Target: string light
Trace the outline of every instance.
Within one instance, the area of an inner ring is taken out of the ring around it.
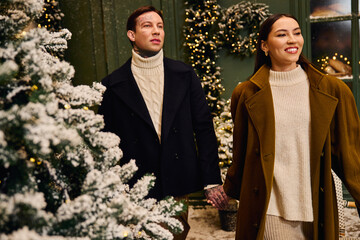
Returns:
[[[31,87],[31,91],[35,91],[39,89],[38,88],[36,85],[34,85]]]

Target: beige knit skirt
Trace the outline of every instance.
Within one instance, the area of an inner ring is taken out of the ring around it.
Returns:
[[[267,215],[266,218],[265,227],[264,240],[290,240],[294,239],[298,240],[302,239],[307,240],[311,240],[313,237],[313,222],[289,221],[284,219],[280,217],[271,215]]]

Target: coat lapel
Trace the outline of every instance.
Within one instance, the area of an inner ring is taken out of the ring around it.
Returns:
[[[186,72],[178,72],[174,69],[171,69],[174,67],[165,57],[164,62],[164,92],[163,105],[162,128],[162,141],[166,139],[169,133],[172,123],[173,122],[179,107],[184,98],[190,83],[188,81],[189,77],[183,75],[189,74]]]
[[[315,176],[320,170],[320,163],[319,159],[322,154],[326,138],[329,131],[331,122],[337,106],[338,100],[334,97],[322,91],[319,85],[324,76],[310,66],[308,66],[306,71],[310,80],[310,95],[311,117],[311,150],[311,176]],[[315,187],[318,186],[318,183],[312,182],[312,186],[316,189]]]
[[[121,74],[113,76],[117,79],[111,84],[113,90],[120,99],[136,114],[148,125],[156,132],[154,127],[148,110],[146,104],[138,87],[131,71],[131,59],[123,66]]]
[[[252,96],[246,100],[245,104],[249,113],[249,115],[259,136],[261,154],[262,154],[261,158],[266,185],[266,187],[270,195],[272,184],[274,163],[275,145],[274,136],[275,138],[275,122],[273,102],[271,90],[270,85],[268,80],[269,76],[269,68],[264,65],[258,72],[251,80],[254,84],[258,86],[260,90]]]

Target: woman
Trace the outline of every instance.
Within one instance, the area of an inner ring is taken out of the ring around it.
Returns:
[[[276,14],[269,17],[261,26],[257,46],[257,53],[254,73],[250,79],[235,88],[231,101],[231,107],[234,129],[233,163],[228,171],[224,186],[225,193],[230,196],[239,200],[239,207],[237,219],[236,239],[339,239],[337,203],[331,172],[332,168],[342,180],[360,207],[360,122],[352,92],[341,80],[324,74],[316,70],[301,54],[304,42],[298,22],[293,16],[285,14]]]

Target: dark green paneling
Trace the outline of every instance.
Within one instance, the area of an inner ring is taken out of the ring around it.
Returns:
[[[103,35],[102,30],[102,16],[99,1],[92,1],[88,0],[84,1],[71,1],[61,1],[60,6],[65,15],[63,19],[63,26],[72,32],[72,38],[68,43],[68,49],[65,55],[66,60],[70,62],[75,68],[76,74],[75,72],[74,84],[89,84],[100,75],[104,74],[106,63],[104,56],[104,45],[102,39]]]

